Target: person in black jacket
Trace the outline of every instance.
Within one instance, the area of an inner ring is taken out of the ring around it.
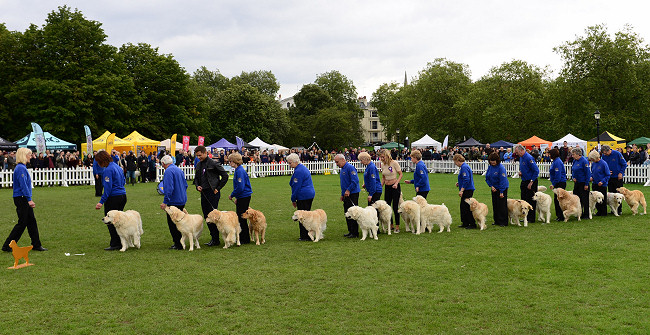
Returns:
[[[195,149],[195,155],[201,160],[196,164],[195,173],[194,184],[196,188],[201,194],[201,205],[204,217],[205,219],[211,211],[217,209],[220,198],[220,191],[226,184],[229,178],[228,174],[222,166],[214,160],[208,157],[205,146],[197,146]],[[212,238],[210,242],[206,243],[207,246],[216,246],[220,244],[219,237],[219,232],[215,224],[207,224]]]
[[[135,172],[137,169],[137,161],[133,151],[129,151],[129,154],[125,157],[126,169],[126,173],[127,183],[129,179],[130,179],[132,186],[135,184],[136,180],[135,176]]]
[[[138,155],[137,164],[140,171],[140,179],[142,183],[146,183],[147,181],[148,161],[148,157],[147,157],[145,152],[141,151],[139,157]]]

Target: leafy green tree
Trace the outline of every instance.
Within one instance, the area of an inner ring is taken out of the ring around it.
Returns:
[[[384,127],[384,132],[390,138],[394,138],[397,129],[404,129],[404,109],[402,100],[406,92],[402,91],[398,84],[393,82],[389,84],[387,83],[382,84],[372,95],[370,102],[372,106],[376,108],[380,122]]]
[[[270,97],[275,97],[280,88],[280,85],[275,76],[271,71],[257,70],[259,71],[247,72],[243,72],[239,75],[234,77],[231,79],[233,83],[241,85],[242,84],[247,84],[258,89],[260,93],[264,94]]]

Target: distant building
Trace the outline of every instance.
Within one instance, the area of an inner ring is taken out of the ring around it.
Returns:
[[[281,100],[281,95],[279,100],[277,100],[281,107],[281,108],[288,109],[291,107],[295,107],[294,97],[292,96],[288,98],[282,99]]]
[[[376,108],[372,107],[368,102],[366,97],[364,96],[358,98],[358,103],[363,112],[363,117],[361,121],[362,131],[363,138],[364,142],[373,144],[386,141],[386,136],[384,132],[384,128],[381,124],[378,117]]]

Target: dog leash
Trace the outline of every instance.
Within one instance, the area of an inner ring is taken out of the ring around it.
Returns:
[[[207,195],[206,197],[203,193],[203,191],[200,192],[201,194],[210,205],[210,207],[214,210],[218,209],[216,208],[215,208],[207,197]]]

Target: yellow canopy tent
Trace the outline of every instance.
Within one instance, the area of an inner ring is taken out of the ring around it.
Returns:
[[[147,138],[137,132],[137,131],[133,131],[132,133],[122,139],[133,144],[136,150],[134,153],[136,153],[140,151],[144,151],[148,154],[152,153],[156,153],[160,142]]]
[[[114,144],[113,149],[119,152],[127,151],[135,149],[133,143],[121,139],[116,136],[114,140]],[[96,151],[102,149],[106,150],[106,141],[108,137],[111,133],[107,131],[99,137],[93,140],[93,150]],[[87,150],[87,144],[82,142],[81,147],[81,151],[85,154]]]
[[[606,131],[596,137],[595,137],[587,141],[587,152],[590,152],[598,143],[598,139],[600,139],[600,145],[609,145],[613,149],[619,148],[624,149],[626,145],[625,139],[616,136]]]

